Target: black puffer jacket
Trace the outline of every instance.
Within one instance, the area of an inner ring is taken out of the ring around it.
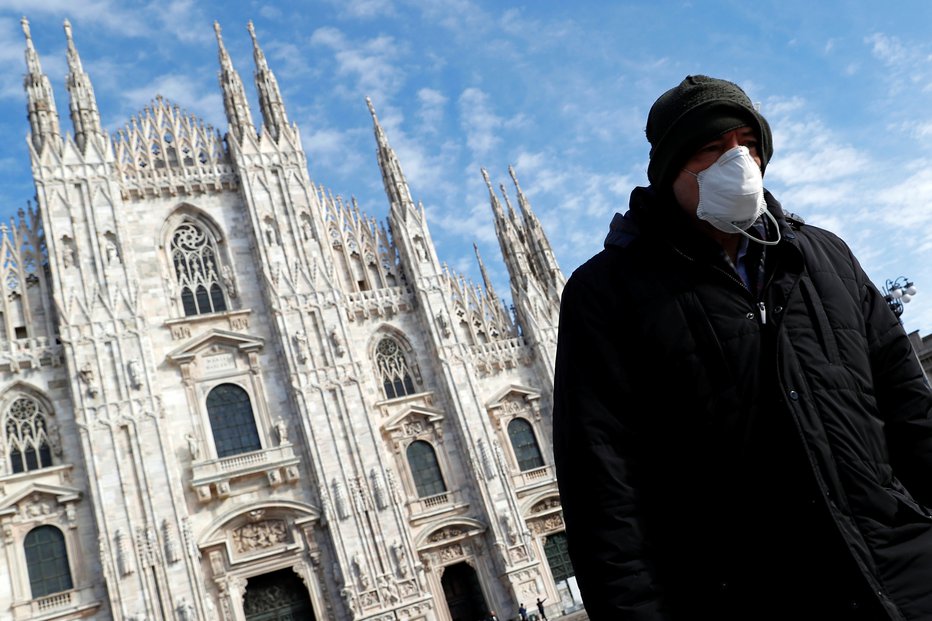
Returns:
[[[637,188],[626,216],[616,216],[605,250],[574,272],[564,291],[556,369],[554,427],[556,464],[572,560],[589,615],[595,621],[721,619],[932,619],[932,475],[932,397],[902,327],[842,241],[830,233],[786,218],[776,200],[767,194],[768,207],[780,224],[783,241],[767,250],[762,294],[751,294],[722,259],[718,246],[695,231],[681,212],[646,188]]]

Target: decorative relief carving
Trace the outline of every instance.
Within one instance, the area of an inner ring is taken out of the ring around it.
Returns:
[[[370,472],[370,476],[374,498],[377,506],[379,510],[384,510],[388,505],[388,499],[383,480],[379,472],[373,467]]]
[[[463,545],[459,543],[455,543],[440,549],[439,554],[441,562],[447,562],[456,559],[461,558],[465,556],[465,551]]]
[[[177,340],[186,339],[190,338],[191,334],[190,326],[183,324],[173,324],[170,328],[171,332],[171,336],[173,340]]]
[[[126,536],[122,529],[117,529],[114,537],[117,554],[117,563],[120,574],[125,577],[133,573],[134,569],[127,547]]]
[[[438,542],[459,537],[463,535],[464,531],[458,527],[452,526],[448,526],[433,533],[428,537],[427,542],[432,543]]]
[[[519,562],[524,561],[528,559],[528,553],[526,547],[522,545],[509,549],[509,557],[512,562]]]
[[[243,554],[290,542],[290,536],[286,522],[282,520],[265,520],[258,522],[246,524],[234,530],[232,536],[233,546],[236,553]]]
[[[564,525],[562,514],[558,513],[545,517],[547,518],[534,520],[530,524],[531,531],[537,535],[545,534],[556,531],[564,530],[565,526]]]
[[[378,580],[378,587],[379,593],[384,605],[392,605],[398,603],[400,599],[397,587],[389,576],[380,576]]]
[[[332,488],[335,508],[338,516],[341,520],[346,519],[349,515],[347,501],[344,488],[341,482],[334,478],[332,484]]]
[[[560,501],[558,497],[549,497],[535,504],[530,510],[529,514],[534,514],[547,512],[553,509],[557,509],[561,507]]]
[[[495,469],[490,451],[484,439],[480,438],[477,443],[483,473],[488,481],[492,479],[496,476],[496,469]]]
[[[407,437],[412,437],[417,436],[425,432],[425,426],[423,421],[416,420],[412,421],[405,422],[403,426],[404,436]]]
[[[181,557],[178,542],[174,534],[174,530],[169,520],[164,518],[162,525],[163,538],[165,550],[165,557],[169,564],[173,564],[179,561]]]

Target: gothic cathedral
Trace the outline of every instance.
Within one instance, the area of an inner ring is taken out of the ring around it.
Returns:
[[[517,205],[484,172],[500,247],[510,276],[512,309],[496,296],[477,252],[484,283],[475,286],[439,261],[421,203],[414,203],[399,162],[368,101],[389,210],[386,224],[377,222],[309,178],[305,151],[250,23],[261,124],[255,124],[242,83],[215,24],[227,131],[225,136],[159,96],[115,134],[103,130],[92,86],[65,21],[71,132],[63,134],[51,89],[24,18],[29,144],[36,204],[0,229],[2,252],[0,352],[0,618],[18,620],[74,619],[248,621],[268,620],[477,621],[496,609],[503,619],[541,599],[550,617],[578,605],[552,463],[550,409],[559,299],[564,280],[544,231],[510,168]]]

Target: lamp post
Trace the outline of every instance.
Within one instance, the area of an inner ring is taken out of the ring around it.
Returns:
[[[893,280],[887,279],[883,288],[884,298],[890,308],[898,319],[904,313],[904,304],[910,302],[912,298],[917,293],[917,289],[914,284],[904,275]]]

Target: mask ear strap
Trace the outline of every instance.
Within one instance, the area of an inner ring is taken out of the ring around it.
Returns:
[[[781,240],[781,234],[779,226],[774,216],[766,208],[763,212],[765,216],[769,217],[777,232],[777,239],[773,241],[758,238],[751,235],[738,227],[735,227],[736,231],[746,237],[750,240],[767,246],[777,245]]]

